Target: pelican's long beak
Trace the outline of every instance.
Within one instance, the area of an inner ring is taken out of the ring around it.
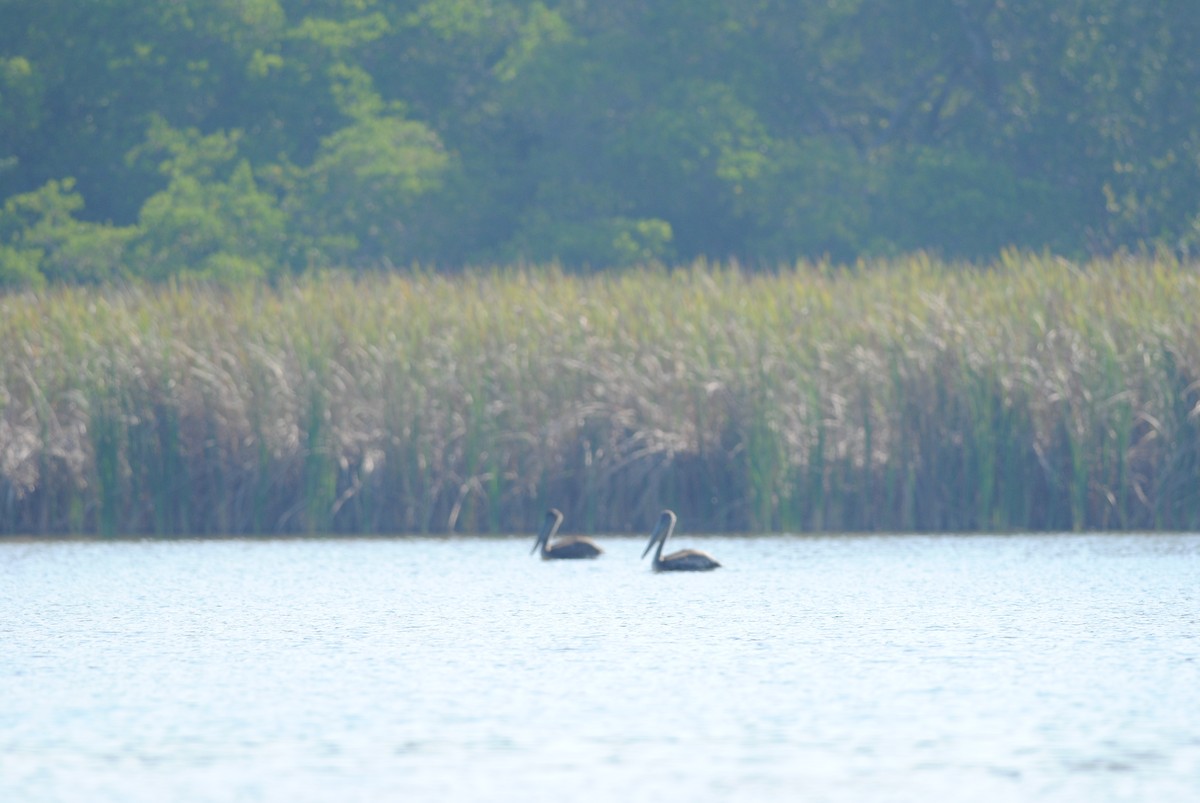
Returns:
[[[551,528],[554,520],[548,518],[540,529],[530,554],[535,554],[548,537]]]
[[[650,539],[641,557],[644,558],[651,550],[661,535],[664,529],[664,526],[661,519],[656,525],[650,537]]]

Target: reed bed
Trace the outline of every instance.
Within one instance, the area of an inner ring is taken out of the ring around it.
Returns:
[[[1200,272],[1161,254],[1086,263],[1011,253],[985,268],[944,264],[923,256],[846,268],[807,264],[767,274],[708,264],[578,277],[550,268],[305,279],[277,289],[183,286],[105,290],[62,289],[0,297],[0,532],[142,534],[510,532],[531,529],[549,504],[564,509],[570,531],[645,530],[662,507],[674,507],[692,531],[944,531],[1200,529]]]

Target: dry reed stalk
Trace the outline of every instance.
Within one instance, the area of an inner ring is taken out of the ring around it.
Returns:
[[[943,264],[924,256],[850,268],[806,264],[764,275],[712,264],[575,278],[553,268],[475,271],[459,276],[316,277],[282,287],[226,290],[187,285],[88,292],[67,289],[0,297],[0,532],[98,532],[113,533],[506,531],[528,529],[550,503],[565,509],[577,530],[641,530],[664,505],[687,510],[695,526],[718,530],[947,530],[1193,528],[1200,524],[1200,331],[1193,312],[1200,300],[1197,270],[1160,254],[1080,264],[1010,252],[985,269]]]

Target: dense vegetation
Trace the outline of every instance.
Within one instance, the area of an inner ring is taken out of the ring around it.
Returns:
[[[926,249],[948,258],[991,259],[1007,245],[1083,258],[1151,242],[1185,255],[1200,236],[1200,16],[1189,0],[659,0],[27,0],[2,0],[0,15],[0,286],[18,287],[197,274],[230,279],[292,275],[315,267],[460,266],[554,261],[596,267],[652,261],[681,264],[703,257],[772,265],[804,257],[840,261]]]
[[[678,506],[693,529],[826,529],[1195,528],[1200,525],[1200,338],[1194,253],[1200,241],[1200,15],[1184,0],[661,0],[0,0],[0,532],[205,532],[506,530],[530,527],[548,503],[564,507],[574,529],[643,528],[663,504]]]
[[[554,270],[318,277],[222,290],[179,283],[153,288],[29,291],[0,298],[0,532],[199,533],[325,531],[510,531],[532,527],[549,504],[562,506],[574,530],[646,528],[663,505],[676,507],[691,530],[962,530],[1200,528],[1200,273],[1165,256],[1078,264],[1011,254],[984,271],[916,258],[847,270],[814,265],[767,274],[711,266],[575,276]]]

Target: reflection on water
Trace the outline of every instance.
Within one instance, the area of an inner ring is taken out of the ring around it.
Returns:
[[[654,575],[639,557],[645,538],[609,538],[598,561],[546,563],[529,556],[529,538],[234,541],[0,544],[0,801],[562,800],[566,796],[625,800],[1071,800],[1188,801],[1200,799],[1200,643],[1197,639],[1200,536],[686,538],[717,557],[725,568],[700,575]]]

